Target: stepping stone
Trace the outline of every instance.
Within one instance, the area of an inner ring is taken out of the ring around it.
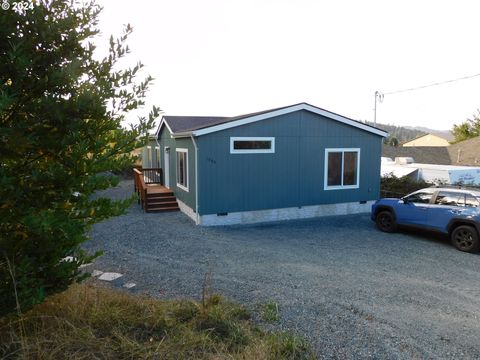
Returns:
[[[93,264],[91,263],[85,263],[87,264],[83,264],[78,267],[81,269],[87,267]]]
[[[136,286],[136,284],[131,282],[127,283],[122,286],[125,288],[130,289]]]
[[[103,274],[103,271],[95,270],[93,270],[92,275],[94,277],[95,277],[99,276]]]
[[[108,281],[110,282],[115,280],[123,276],[123,274],[111,272],[105,272],[98,278],[99,280]]]

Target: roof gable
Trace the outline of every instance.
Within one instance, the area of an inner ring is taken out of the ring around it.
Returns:
[[[386,138],[389,134],[385,131],[366,124],[314,106],[306,103],[300,103],[294,105],[248,114],[232,117],[210,117],[166,116],[163,117],[158,129],[157,134],[159,133],[161,126],[166,125],[174,136],[199,136],[227,129],[252,123],[270,118],[287,114],[295,111],[306,110],[328,118],[366,131]]]
[[[444,137],[431,133],[426,133],[428,134],[421,135],[416,137],[416,138],[406,141],[402,143],[402,146],[429,146],[428,143],[436,141],[437,143],[442,145],[431,145],[434,146],[449,146],[450,144],[448,140]],[[422,144],[422,142],[426,142],[427,145],[418,145],[419,143]]]

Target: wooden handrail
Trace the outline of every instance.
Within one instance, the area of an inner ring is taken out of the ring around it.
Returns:
[[[143,178],[146,184],[158,184],[163,185],[163,172],[162,168],[142,168],[141,170],[143,174]]]
[[[139,178],[142,174],[143,173],[136,168],[133,168],[134,180],[134,191],[137,192],[138,192],[138,188],[139,184],[138,185]]]
[[[138,198],[138,202],[146,212],[147,210],[148,212],[147,192],[148,187],[146,186],[149,184],[158,184],[163,185],[163,170],[160,168],[145,168],[139,169],[135,168],[133,169],[134,181],[134,190],[137,194]]]
[[[147,188],[145,183],[144,180],[142,172],[137,169],[133,168],[134,176],[134,188],[135,192],[137,192],[138,199],[138,203],[145,209],[146,200],[147,194]]]
[[[147,188],[142,176],[139,176],[140,192],[140,196],[142,208],[147,211],[146,207],[147,201]]]

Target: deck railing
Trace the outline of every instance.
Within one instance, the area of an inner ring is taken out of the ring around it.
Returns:
[[[144,177],[141,171],[135,168],[133,169],[134,179],[134,191],[137,193],[138,197],[138,203],[145,209],[147,198],[147,188],[144,179]]]
[[[145,184],[158,184],[163,185],[163,170],[160,168],[142,168],[141,171],[143,173],[143,177]]]
[[[134,181],[134,190],[138,196],[138,202],[144,210],[147,210],[148,205],[147,202],[147,184],[156,184],[163,185],[163,172],[161,168],[143,168],[139,169],[135,168],[133,169]]]

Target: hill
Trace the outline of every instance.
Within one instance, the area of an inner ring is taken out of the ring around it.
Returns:
[[[445,139],[451,142],[452,141],[454,140],[454,136],[450,130],[437,130],[424,127],[408,127],[407,125],[406,129],[425,131],[423,132],[435,135],[436,135]]]
[[[389,133],[389,138],[395,137],[399,143],[405,142],[411,140],[428,133],[427,131],[423,131],[418,129],[405,127],[386,124],[381,124],[377,123],[376,127],[384,130]],[[365,121],[366,124],[373,126],[373,122]]]

